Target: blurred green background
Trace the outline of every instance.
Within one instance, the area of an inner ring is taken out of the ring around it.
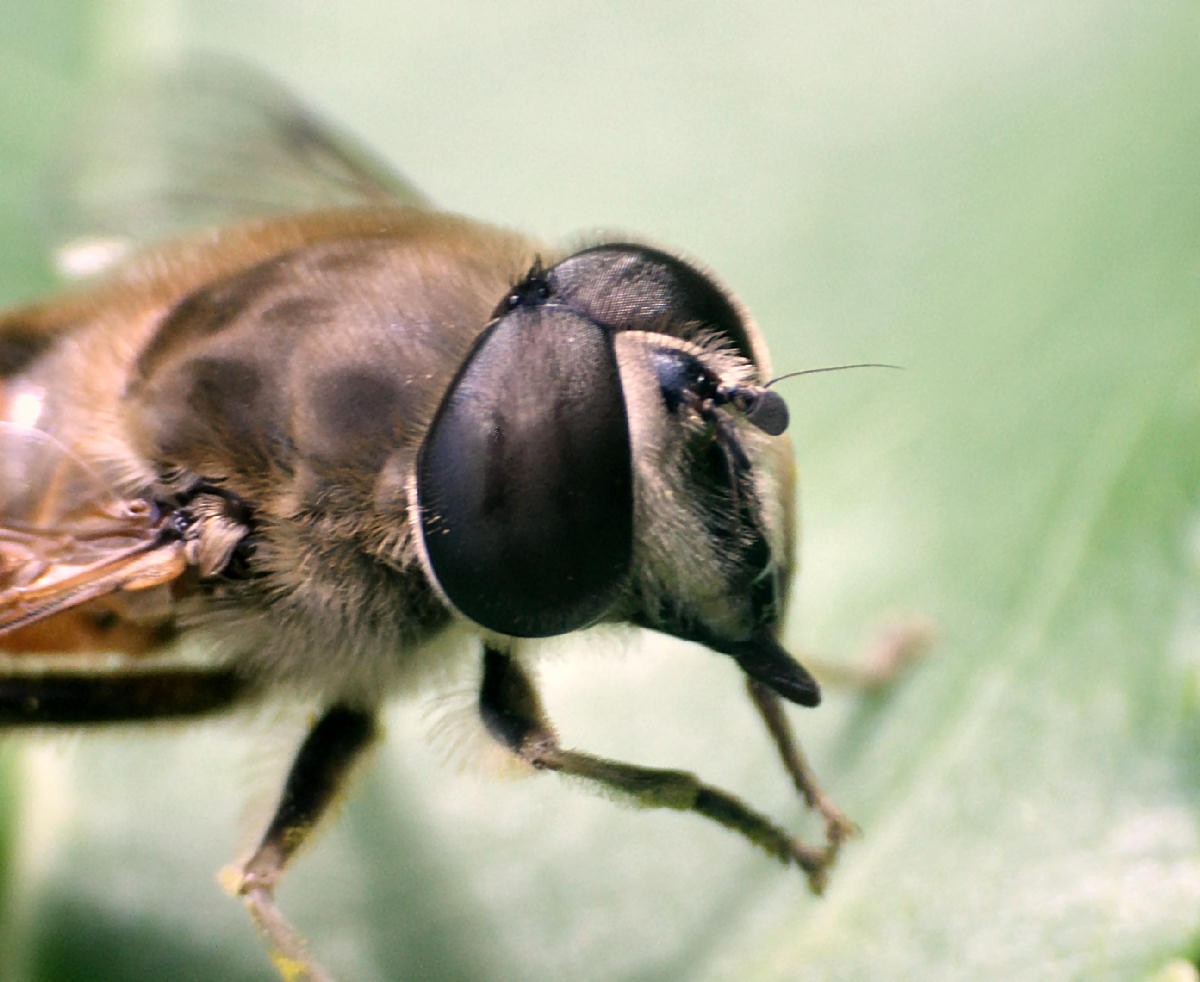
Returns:
[[[907,371],[829,374],[786,383],[802,480],[803,566],[788,638],[793,648],[847,661],[889,616],[924,613],[939,625],[938,647],[902,683],[879,695],[832,690],[820,710],[791,714],[824,783],[861,826],[823,898],[732,836],[689,817],[628,811],[549,778],[497,783],[458,773],[425,738],[427,700],[397,704],[386,743],[339,818],[288,876],[279,898],[340,979],[460,979],[1189,979],[1200,940],[1200,719],[1200,7],[1192,2],[993,2],[462,4],[267,2],[3,2],[0,60],[0,300],[26,298],[50,282],[39,254],[42,179],[76,102],[126,61],[202,48],[237,54],[266,69],[379,150],[443,206],[569,243],[602,227],[676,246],[718,271],[763,325],[780,371],[856,361],[896,361]],[[245,802],[268,805],[298,724],[264,715],[195,727],[0,742],[0,972],[3,980],[265,979],[269,967],[243,913],[212,878],[254,835]],[[567,742],[638,762],[692,768],[797,828],[811,831],[743,697],[732,665],[690,646],[652,641],[557,658],[544,669],[548,705]]]

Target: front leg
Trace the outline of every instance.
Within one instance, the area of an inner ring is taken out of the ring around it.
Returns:
[[[289,982],[325,982],[330,977],[308,955],[304,938],[294,930],[275,904],[273,892],[287,864],[335,799],[354,765],[378,735],[378,725],[372,712],[336,705],[326,710],[309,732],[292,765],[274,816],[253,856],[232,876],[231,888],[243,897],[252,916],[270,944],[272,960],[281,976]]]
[[[815,810],[825,822],[826,844],[822,847],[800,846],[808,851],[809,861],[813,867],[826,870],[835,862],[842,843],[858,833],[858,829],[819,784],[812,770],[800,749],[779,697],[760,682],[747,678],[747,690],[776,747],[781,760],[795,787],[809,808]]]
[[[511,657],[489,646],[484,652],[484,669],[479,701],[481,716],[492,736],[531,766],[586,779],[609,791],[617,791],[639,806],[692,811],[733,830],[783,863],[796,863],[807,875],[811,889],[818,894],[824,886],[825,874],[833,851],[815,848],[797,840],[727,792],[701,782],[695,775],[683,771],[646,768],[562,748],[530,679]]]

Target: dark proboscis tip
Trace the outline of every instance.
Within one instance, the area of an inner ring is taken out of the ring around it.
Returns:
[[[769,635],[761,635],[741,644],[729,653],[748,676],[766,686],[783,698],[802,706],[813,707],[819,705],[821,698],[819,685],[809,672]]]

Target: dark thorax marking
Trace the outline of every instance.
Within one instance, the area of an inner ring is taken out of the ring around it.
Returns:
[[[18,321],[14,323],[0,323],[0,378],[7,378],[17,375],[26,369],[43,353],[51,346],[54,336]]]
[[[267,291],[279,284],[282,272],[279,256],[188,294],[167,312],[155,333],[136,361],[136,377],[145,381],[173,355],[193,342],[217,335],[235,323]]]

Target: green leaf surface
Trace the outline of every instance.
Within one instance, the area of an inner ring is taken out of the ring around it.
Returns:
[[[0,297],[14,300],[44,286],[34,190],[65,105],[109,69],[147,50],[228,50],[269,69],[376,146],[445,206],[564,241],[600,226],[678,246],[719,272],[764,326],[780,371],[857,361],[900,362],[905,372],[852,371],[785,382],[802,482],[802,568],[789,637],[792,647],[846,663],[890,616],[923,613],[939,626],[935,650],[896,686],[874,695],[832,690],[819,710],[791,713],[819,775],[864,831],[845,851],[824,898],[725,832],[684,816],[626,810],[548,777],[499,782],[457,772],[426,737],[430,697],[396,704],[388,738],[339,816],[290,873],[279,899],[340,979],[1087,979],[1186,978],[1200,938],[1200,521],[1200,9],[1188,2],[944,3],[612,5],[460,4],[445,12],[393,3],[212,5],[188,3],[47,4],[8,20],[0,51],[9,84],[0,95]],[[244,914],[212,880],[252,839],[304,720],[268,713],[197,726],[0,741],[0,976],[6,980],[259,979],[270,969]],[[566,741],[610,756],[691,769],[812,835],[727,662],[683,644],[598,637],[544,665],[547,704]]]

